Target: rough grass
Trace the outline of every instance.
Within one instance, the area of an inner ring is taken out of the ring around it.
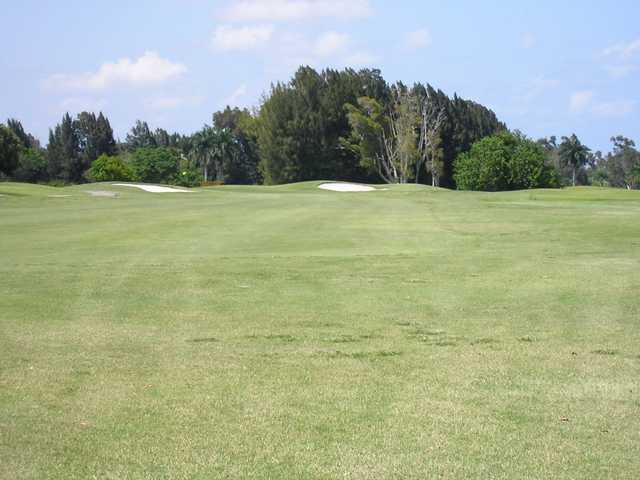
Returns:
[[[406,186],[379,192],[350,194],[320,191],[314,182],[283,187],[215,187],[188,194],[154,194],[106,185],[54,188],[0,182],[0,478],[67,479],[106,478],[193,479],[226,478],[350,478],[638,479],[640,468],[640,193],[588,188],[485,194]],[[96,188],[120,192],[117,198],[93,197],[85,192]]]

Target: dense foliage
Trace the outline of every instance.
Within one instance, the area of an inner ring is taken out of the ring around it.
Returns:
[[[436,144],[440,167],[437,173],[441,184],[453,186],[452,163],[456,156],[467,149],[474,141],[506,128],[491,111],[480,105],[455,96],[452,100],[441,91],[419,84],[410,89],[399,83],[389,86],[378,70],[344,71],[326,70],[320,73],[308,67],[302,67],[288,84],[279,83],[273,86],[260,111],[258,136],[261,158],[261,167],[266,183],[281,183],[322,178],[345,180],[400,181],[415,181],[416,176],[429,177],[433,174],[415,160],[421,119],[420,110],[426,99],[436,108],[444,112],[444,119],[432,143]],[[386,150],[388,146],[394,150],[384,155],[401,157],[399,162],[407,165],[406,171],[396,175],[389,175],[382,169],[377,167],[375,159]],[[387,145],[392,137],[395,145]],[[364,144],[360,144],[358,137],[363,137]],[[416,166],[420,166],[425,172],[417,171]]]
[[[163,147],[154,148],[146,147],[135,150],[130,157],[130,166],[133,174],[133,178],[137,181],[153,183],[168,183],[178,175],[179,169],[180,154],[175,149]]]
[[[640,188],[640,152],[632,140],[622,136],[611,137],[613,145],[613,150],[604,157],[598,151],[593,159],[592,178],[593,183],[598,185],[632,189],[636,189]]]
[[[553,166],[547,164],[545,152],[539,144],[521,135],[507,132],[502,132],[495,135],[487,137],[473,144],[470,151],[462,154],[456,159],[454,177],[459,189],[466,190],[496,191],[524,189],[557,186],[557,175]]]
[[[11,129],[3,125],[0,125],[0,172],[10,176],[18,165],[19,158],[22,147],[19,137],[13,133]]]
[[[633,141],[622,136],[612,137],[613,149],[611,153],[592,152],[573,134],[559,140],[554,136],[533,142],[517,132],[511,134],[490,109],[472,101],[450,96],[428,84],[417,83],[410,87],[400,82],[388,84],[377,69],[320,71],[301,66],[290,81],[273,85],[258,109],[252,111],[230,106],[213,114],[212,123],[189,135],[168,132],[161,128],[151,129],[147,122],[138,119],[121,143],[116,141],[109,121],[103,113],[82,112],[74,117],[67,112],[50,131],[46,148],[14,118],[0,126],[0,176],[28,182],[77,183],[94,181],[129,180],[192,186],[202,184],[277,184],[315,179],[399,183],[415,182],[453,188],[491,190],[592,184],[633,189],[640,188],[640,155]]]
[[[29,148],[22,151],[20,154],[17,169],[14,171],[13,176],[16,180],[24,182],[37,182],[47,177],[47,161],[45,153],[42,149],[36,148]]]
[[[109,156],[105,154],[102,154],[92,163],[89,172],[89,178],[94,181],[98,182],[115,181],[129,181],[134,179],[133,171],[123,160],[121,156]]]

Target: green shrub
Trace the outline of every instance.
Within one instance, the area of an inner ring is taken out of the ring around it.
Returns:
[[[97,182],[114,181],[129,181],[133,180],[133,172],[120,156],[108,156],[104,154],[93,161],[87,175],[89,179]]]
[[[130,158],[130,162],[133,173],[134,180],[143,182],[156,183],[170,183],[176,179],[179,169],[179,164],[181,159],[179,153],[174,149],[160,147],[162,148],[140,148],[134,151]]]
[[[199,169],[195,168],[185,156],[181,156],[178,165],[178,172],[168,183],[178,186],[187,187],[193,187],[200,186],[202,182],[202,176]]]
[[[550,187],[558,186],[557,173],[554,168],[546,163],[546,155],[541,146],[521,135],[507,132],[502,132],[495,135],[484,138],[473,144],[471,150],[458,156],[454,165],[454,178],[459,189],[464,190],[498,191]]]
[[[14,179],[23,182],[35,182],[45,180],[47,177],[47,161],[43,151],[39,149],[30,148],[25,150],[20,154],[17,168],[16,169],[13,174]]]

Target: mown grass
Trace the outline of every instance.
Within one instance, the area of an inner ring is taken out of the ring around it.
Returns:
[[[373,193],[336,193],[317,190],[317,182],[278,187],[215,187],[184,194],[154,194],[106,185],[56,188],[0,182],[0,478],[203,478],[548,478],[561,479],[596,478],[637,479],[640,475],[640,193],[588,188],[484,194],[406,186]],[[93,197],[85,192],[94,189],[119,191],[118,198]]]

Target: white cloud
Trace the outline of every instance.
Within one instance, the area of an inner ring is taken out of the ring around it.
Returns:
[[[323,34],[316,40],[315,47],[315,53],[322,57],[330,56],[343,51],[347,46],[350,40],[349,35],[331,31]]]
[[[640,53],[640,37],[630,42],[624,42],[611,46],[607,48],[602,51],[602,55],[606,57],[615,57],[622,60],[627,60]]]
[[[247,92],[247,88],[246,84],[242,84],[231,93],[223,102],[225,106],[228,105],[234,107],[242,97],[246,96]]]
[[[522,46],[522,47],[526,49],[530,49],[534,47],[537,43],[537,39],[536,36],[529,32],[523,35],[521,40]]]
[[[150,98],[145,101],[145,106],[150,110],[158,111],[169,110],[173,110],[183,107],[197,106],[202,103],[203,99],[204,98],[196,96],[190,97],[165,96],[159,97]]]
[[[270,41],[274,32],[273,26],[268,25],[235,27],[228,25],[222,25],[217,27],[213,34],[212,43],[213,48],[220,51],[247,51],[263,47],[266,43]]]
[[[640,57],[640,38],[631,41],[619,43],[611,46],[601,51],[599,56],[607,60],[607,65],[604,65],[604,68],[612,78],[623,78],[639,69],[636,57]]]
[[[415,50],[429,47],[432,43],[432,38],[430,33],[428,29],[424,28],[412,32],[406,33],[404,41],[405,47],[412,50]]]
[[[570,98],[569,106],[569,110],[574,113],[580,113],[586,110],[591,104],[593,100],[594,96],[594,91],[579,91],[573,93]]]
[[[372,14],[372,9],[368,0],[242,0],[235,2],[223,11],[222,17],[230,21],[256,21],[261,22],[304,21],[315,20],[321,18],[333,18],[340,19],[363,18]]]
[[[44,84],[46,88],[56,89],[101,91],[118,86],[142,87],[160,84],[181,76],[187,72],[187,67],[179,63],[174,63],[159,56],[157,52],[148,51],[134,61],[128,58],[123,58],[115,62],[103,63],[96,72],[89,72],[78,74],[56,74],[45,80]]]
[[[366,50],[362,49],[349,34],[333,31],[327,31],[313,37],[299,29],[278,28],[269,27],[269,35],[257,40],[251,35],[243,33],[249,30],[253,31],[253,27],[246,26],[242,27],[225,27],[224,35],[219,35],[219,39],[233,32],[243,32],[228,40],[221,41],[217,48],[243,50],[248,53],[261,49],[261,59],[274,75],[282,75],[282,71],[288,73],[302,65],[308,65],[318,69],[330,67],[335,68],[369,66],[375,62],[376,58]],[[268,48],[260,49],[267,44]]]

